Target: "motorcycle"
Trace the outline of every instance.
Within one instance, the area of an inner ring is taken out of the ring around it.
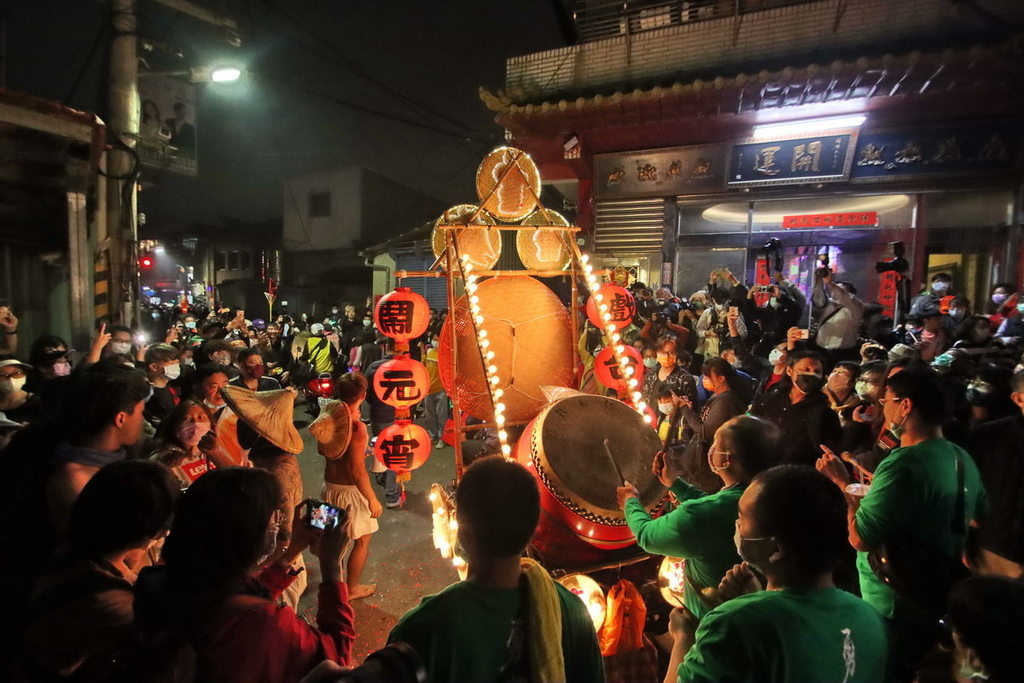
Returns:
[[[321,373],[315,378],[309,381],[305,387],[306,405],[306,410],[312,417],[316,418],[319,414],[320,408],[330,401],[338,398],[337,393],[337,387],[331,373]]]

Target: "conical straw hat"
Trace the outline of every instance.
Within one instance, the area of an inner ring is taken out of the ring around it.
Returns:
[[[318,449],[320,453],[327,456],[334,457],[345,452],[350,442],[352,434],[352,418],[347,404],[338,400],[332,400],[320,407],[320,415],[308,427],[309,431],[317,441],[319,445]]]
[[[228,405],[245,423],[260,435],[282,450],[289,453],[300,453],[303,449],[303,442],[292,421],[293,416],[295,395],[293,391],[286,389],[256,392],[243,388],[228,385],[221,390]]]

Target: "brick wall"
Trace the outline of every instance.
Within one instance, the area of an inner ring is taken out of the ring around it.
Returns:
[[[923,49],[941,49],[950,34],[984,31],[986,23],[975,11],[947,0],[824,0],[729,17],[681,24],[513,58],[507,61],[506,90],[517,100],[531,100],[556,94],[616,87],[627,89],[675,76],[691,79],[697,75],[730,75],[730,70],[784,64],[787,56],[823,54],[846,54],[860,46],[898,44],[902,39],[934,35],[934,39],[919,46]],[[1008,25],[1024,23],[1024,2],[1020,0],[978,0],[978,5],[1001,18]]]

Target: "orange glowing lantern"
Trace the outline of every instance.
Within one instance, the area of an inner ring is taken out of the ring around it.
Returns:
[[[601,284],[591,295],[586,304],[586,314],[590,321],[602,331],[606,329],[606,321],[611,323],[617,329],[621,329],[629,325],[635,317],[637,309],[634,297],[628,290],[618,285]],[[605,312],[610,316],[608,321],[604,319]]]
[[[424,335],[429,324],[429,307],[425,298],[406,287],[399,287],[394,291],[380,298],[374,310],[374,318],[376,326],[383,334],[400,342],[406,342]]]
[[[406,419],[400,419],[379,433],[374,448],[374,455],[384,466],[398,473],[403,473],[419,468],[429,457],[432,445],[428,432],[423,428]]]
[[[425,397],[430,384],[429,374],[424,365],[406,355],[400,355],[381,365],[374,374],[373,379],[374,390],[381,401],[397,409],[409,409]]]
[[[624,358],[627,366],[633,369],[633,374],[628,377],[623,377],[621,369],[611,346],[606,346],[596,357],[594,363],[594,371],[599,381],[607,387],[617,390],[623,390],[627,388],[626,379],[632,378],[637,380],[639,385],[643,384],[644,367],[641,354],[633,346],[624,346],[621,354]]]

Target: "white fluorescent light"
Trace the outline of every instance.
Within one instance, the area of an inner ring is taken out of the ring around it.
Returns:
[[[241,76],[241,70],[236,67],[219,67],[212,70],[210,76],[210,80],[213,82],[230,82],[238,80]]]
[[[859,127],[866,121],[866,115],[843,116],[777,123],[759,125],[754,128],[753,138],[762,138],[809,133],[824,130]]]

